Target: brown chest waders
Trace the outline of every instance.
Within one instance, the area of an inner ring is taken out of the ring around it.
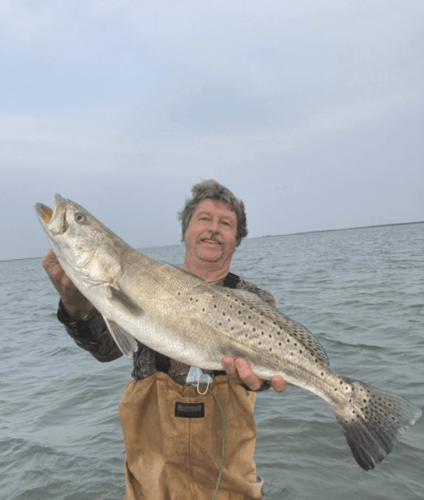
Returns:
[[[129,383],[123,395],[119,409],[126,449],[125,473],[127,490],[125,500],[212,500],[220,470],[222,450],[222,418],[217,404],[210,392],[203,395],[198,394],[196,387],[177,384],[166,373],[158,372],[141,381]],[[209,387],[216,395],[225,412],[225,464],[216,500],[253,500],[262,499],[263,479],[257,476],[253,458],[256,439],[256,427],[253,416],[256,394],[245,390],[237,383],[229,382],[227,376],[219,375]]]

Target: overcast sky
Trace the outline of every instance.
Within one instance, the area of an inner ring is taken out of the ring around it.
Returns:
[[[195,182],[214,177],[246,202],[249,237],[424,220],[424,2],[420,0],[295,0],[210,0],[71,0],[0,0],[0,260],[41,256],[50,248],[33,208],[37,201],[52,206],[55,192],[80,204],[135,248],[174,244],[180,242],[180,227],[176,216]]]

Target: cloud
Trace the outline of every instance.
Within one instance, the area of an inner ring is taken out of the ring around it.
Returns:
[[[194,182],[213,177],[234,189],[253,209],[251,235],[282,233],[347,225],[421,219],[417,192],[422,187],[424,68],[422,64],[422,1],[341,2],[334,0],[319,0],[312,2],[234,0],[230,2],[103,0],[45,1],[6,0],[2,2],[0,41],[1,64],[0,171],[5,180],[0,201],[5,210],[14,204],[13,220],[2,226],[2,236],[11,252],[19,243],[17,226],[22,234],[32,218],[33,197],[40,202],[58,192],[84,205],[92,203],[112,223],[119,220],[109,199],[106,203],[103,193],[113,193],[113,203],[128,207],[123,230],[136,235],[137,209],[146,214],[153,210],[160,223],[157,228],[152,218],[145,223],[147,241],[174,241],[174,220],[168,221]],[[290,217],[268,217],[282,212]],[[14,201],[17,193],[23,209]],[[399,185],[399,198],[393,194]]]
[[[286,153],[295,150],[306,149],[318,143],[333,141],[337,137],[376,121],[385,119],[397,110],[414,103],[420,103],[421,95],[413,95],[386,97],[338,106],[308,117],[304,121],[286,126],[262,130],[227,131],[223,133],[171,134],[160,136],[126,135],[113,120],[101,124],[93,115],[84,121],[59,120],[47,117],[14,115],[0,117],[0,162],[3,168],[17,170],[21,172],[38,170],[42,172],[67,171],[72,174],[89,170],[95,166],[96,170],[104,173],[116,171],[126,172],[148,170],[163,175],[178,172],[185,175],[195,174],[201,165],[204,170],[212,169],[218,174],[232,168],[255,164],[259,159],[280,157],[282,161]]]

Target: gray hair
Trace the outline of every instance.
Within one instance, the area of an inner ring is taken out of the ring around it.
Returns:
[[[178,218],[182,223],[182,241],[185,242],[185,234],[190,222],[192,216],[200,203],[206,199],[211,199],[217,201],[226,203],[229,207],[237,215],[237,232],[236,236],[237,246],[241,243],[242,238],[246,237],[248,233],[244,203],[236,197],[231,191],[214,180],[207,180],[192,186],[192,198],[187,199],[184,207],[182,211],[178,213]]]

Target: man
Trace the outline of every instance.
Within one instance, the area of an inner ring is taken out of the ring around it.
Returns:
[[[133,378],[124,394],[119,408],[126,448],[125,472],[127,487],[125,500],[202,500],[212,498],[218,477],[221,456],[222,428],[220,412],[210,394],[200,395],[195,387],[185,384],[190,367],[139,344],[134,360]],[[216,285],[250,290],[275,307],[274,298],[266,291],[229,272],[233,253],[247,233],[244,205],[232,192],[215,181],[210,180],[195,185],[192,189],[193,195],[179,215],[182,225],[182,238],[186,246],[185,260],[182,267],[206,281]],[[224,410],[226,422],[226,441],[225,466],[217,498],[221,500],[250,500],[263,498],[263,479],[257,476],[253,456],[257,430],[253,419],[256,391],[272,386],[278,393],[285,389],[285,381],[280,377],[273,377],[269,383],[264,383],[253,373],[247,360],[226,355],[222,361],[224,372],[207,372],[215,378],[211,386]],[[122,355],[107,329],[102,317],[87,299],[74,286],[50,251],[43,260],[44,267],[61,297],[58,318],[78,345],[87,350],[99,361],[112,361]]]

